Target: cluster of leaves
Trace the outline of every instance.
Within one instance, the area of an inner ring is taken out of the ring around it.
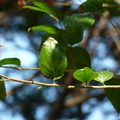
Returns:
[[[40,62],[39,64],[41,71],[45,76],[54,80],[60,79],[64,74],[67,68],[75,70],[73,77],[82,82],[86,83],[86,85],[93,79],[97,81],[102,83],[104,85],[115,85],[111,81],[115,80],[112,78],[114,74],[108,71],[104,71],[94,72],[91,68],[91,62],[89,54],[86,49],[79,47],[75,47],[74,45],[81,42],[83,37],[83,32],[89,27],[94,24],[95,20],[92,16],[92,15],[88,13],[83,13],[85,14],[74,14],[63,19],[63,23],[64,29],[61,28],[61,29],[55,26],[46,25],[34,26],[30,28],[29,29],[29,30],[40,31],[44,31],[46,32],[42,38],[41,42],[40,57]],[[33,6],[24,6],[24,8],[31,9],[37,11],[43,12],[48,14],[60,23],[61,18],[62,20],[62,15],[60,11],[56,8],[47,4],[35,1],[32,2]],[[86,12],[97,12],[101,14],[102,15],[104,11],[108,10],[107,8],[103,8],[103,0],[87,0],[86,2],[81,5],[80,6],[81,9]],[[105,89],[106,94],[112,103],[115,108],[118,112],[120,111],[119,104],[119,98],[117,97],[120,93],[119,94],[119,89],[116,89],[117,93],[114,97],[110,96],[111,92],[114,92],[113,89]],[[7,64],[14,64],[20,66],[20,62],[18,59],[14,58],[8,58],[0,61],[0,66]],[[111,2],[111,0],[104,0],[105,4]],[[115,86],[120,84],[116,82]],[[4,90],[4,87],[1,87],[0,89]],[[2,82],[0,85],[4,86]],[[3,95],[2,97],[0,99],[4,99]]]
[[[69,66],[69,68],[74,69],[74,70],[82,68],[86,66],[91,67],[91,63],[89,54],[88,53],[84,48],[78,47],[73,47],[73,45],[81,42],[83,37],[83,31],[93,24],[94,24],[95,21],[93,17],[89,14],[75,14],[64,18],[63,23],[65,29],[59,28],[55,26],[46,25],[34,26],[30,28],[29,29],[29,30],[40,31],[44,31],[46,32],[43,37],[42,40],[40,55],[40,67],[41,71],[45,76],[55,80],[61,78],[64,74],[66,70],[67,66]],[[34,1],[35,2],[32,2],[34,6],[24,6],[24,8],[28,8],[37,11],[39,11],[47,13],[52,17],[59,22],[62,18],[62,15],[60,11],[53,6],[52,6],[42,3]]]
[[[84,48],[78,47],[73,47],[73,45],[81,42],[83,37],[83,31],[92,25],[93,25],[95,21],[93,17],[88,13],[84,14],[74,14],[63,19],[63,24],[65,29],[59,29],[58,27],[54,26],[43,25],[39,26],[31,27],[30,30],[39,31],[44,31],[47,33],[43,36],[42,40],[42,44],[40,54],[40,63],[39,65],[41,70],[44,75],[55,80],[61,78],[64,74],[66,70],[67,66],[72,69],[76,70],[73,75],[73,77],[82,82],[87,83],[94,79],[95,80],[102,83],[102,84],[107,85],[111,84],[111,81],[113,81],[113,73],[112,73],[108,71],[104,71],[94,72],[91,68],[91,63],[89,54]],[[86,2],[81,5],[80,6],[81,9],[86,12],[99,12],[102,16],[105,10],[109,11],[110,15],[119,15],[119,12],[113,12],[109,9],[105,8],[103,8],[103,2],[106,3],[114,5],[118,4],[113,0],[87,0]],[[61,20],[62,16],[60,12],[60,11],[53,6],[49,6],[49,5],[43,3],[33,2],[33,6],[26,6],[23,8],[28,8],[34,10],[43,12],[48,13],[48,14],[59,22]],[[119,104],[119,100],[118,96],[119,92],[119,89],[116,89],[116,90],[118,94],[115,94],[113,98],[111,95],[111,92],[114,92],[114,89],[105,89],[106,94],[113,105],[117,111],[120,111]],[[116,81],[116,85],[120,85],[117,83]],[[118,8],[117,11],[119,11]],[[118,14],[113,14],[116,13]]]

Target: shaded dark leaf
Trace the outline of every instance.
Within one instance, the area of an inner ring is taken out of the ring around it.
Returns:
[[[119,111],[120,113],[120,89],[118,88],[108,88],[103,90],[105,90],[105,93],[108,98],[118,113]],[[105,82],[105,85],[120,85],[120,76],[117,76],[113,78],[108,81]]]
[[[91,67],[91,62],[89,54],[84,48],[78,47],[68,47],[67,49],[66,56],[67,54],[68,64],[71,69],[78,69],[82,68],[86,66]]]
[[[80,5],[80,7],[83,11],[90,12],[99,12],[99,14],[102,10],[103,0],[87,0],[87,1]]]
[[[66,29],[62,31],[62,36],[65,42],[66,40],[67,44],[73,45],[74,44],[81,42],[83,37],[83,30],[81,25],[77,25],[75,26],[67,27]]]

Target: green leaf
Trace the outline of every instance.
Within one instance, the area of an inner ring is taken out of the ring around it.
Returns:
[[[52,17],[58,21],[62,18],[62,14],[61,13],[56,7],[43,3],[35,1],[31,3],[33,3],[36,7],[30,6],[24,6],[24,8],[28,8],[36,11],[39,11],[47,13]]]
[[[67,45],[67,43],[65,42],[60,34],[53,34],[47,33],[45,34],[44,34],[41,40],[41,44],[40,48],[41,48],[44,42],[50,37],[51,37],[57,40],[58,43],[60,47],[63,51],[66,51]]]
[[[120,7],[117,7],[117,5],[120,5],[114,0],[104,0],[104,3],[109,5],[110,6],[114,6],[115,4],[115,7],[103,7],[103,12],[108,11],[109,12],[109,16],[120,16]]]
[[[59,34],[61,32],[61,28],[60,30],[59,28],[55,26],[45,25],[42,25],[38,26],[34,26],[28,29],[28,31],[32,30],[37,31],[43,31],[47,32],[51,34]]]
[[[108,88],[104,89],[105,91],[105,93],[108,98],[118,113],[119,111],[120,113],[120,88]],[[120,76],[115,76],[114,78],[110,79],[110,80],[105,82],[105,85],[120,85]]]
[[[108,71],[99,71],[101,72],[96,72],[98,73],[98,77],[94,79],[97,81],[103,83],[106,81],[110,80],[113,76],[113,73]]]
[[[39,25],[43,24],[43,19],[44,19],[44,13],[39,11],[29,10],[29,12],[26,12],[24,13],[24,18],[25,19],[28,26],[34,25],[34,23],[36,24],[36,23],[39,23]],[[33,19],[33,18],[37,18],[37,19]],[[35,22],[37,22],[35,23]]]
[[[102,10],[102,8],[103,0],[87,0],[87,1],[80,5],[80,7],[83,11],[90,12],[99,12],[99,14]]]
[[[86,68],[76,70],[73,75],[74,78],[82,82],[87,83],[98,76],[98,74],[91,69],[87,67],[84,67]]]
[[[5,85],[4,81],[0,81],[0,100],[4,100],[6,96],[6,92]],[[0,79],[2,79],[1,76]]]
[[[94,24],[95,20],[90,14],[73,14],[70,16],[68,16],[64,18],[63,23],[66,28],[71,26],[78,25],[82,25],[83,29],[87,29],[89,27],[93,24]]]
[[[67,59],[64,52],[63,51],[59,46],[58,42],[55,39],[51,38],[47,38],[49,39],[45,41],[41,49],[40,54],[40,59],[39,66],[41,70],[42,73],[47,77],[51,78],[55,80],[61,78],[64,74],[65,70],[66,72],[67,63]]]
[[[1,45],[0,45],[0,47],[5,47]]]
[[[0,60],[0,66],[4,65],[9,64],[20,66],[20,60],[17,58],[7,58]]]
[[[64,41],[68,42],[66,43],[71,45],[81,42],[83,37],[83,30],[81,25],[75,25],[77,26],[72,26],[68,27],[64,30],[62,32],[62,36],[64,40]]]
[[[91,60],[89,54],[84,48],[78,47],[68,47],[66,53],[68,62],[68,66],[72,69],[79,69],[87,66],[90,67],[91,67]]]
[[[65,40],[63,38],[61,34],[57,35],[54,37],[57,41],[58,42],[61,49],[65,52],[67,48],[67,44]]]

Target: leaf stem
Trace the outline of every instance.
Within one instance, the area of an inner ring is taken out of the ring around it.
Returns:
[[[51,84],[39,82],[25,80],[21,80],[8,77],[0,74],[0,77],[7,78],[5,79],[0,79],[0,81],[9,81],[20,82],[30,84],[34,84],[43,86],[56,87],[61,87],[69,89],[77,89],[86,88],[84,89],[89,88],[92,89],[90,88],[95,89],[99,89],[112,88],[120,88],[120,85],[113,85],[99,86],[80,86],[66,85],[52,84],[54,83]]]

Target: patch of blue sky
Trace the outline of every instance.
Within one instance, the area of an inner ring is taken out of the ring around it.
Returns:
[[[86,1],[87,0],[72,0],[73,3],[75,3],[75,4],[71,4],[70,8],[71,7],[74,11],[75,10],[79,9],[79,5]]]
[[[7,23],[10,25],[14,27],[14,26],[19,25],[25,25],[26,23],[26,19],[25,21],[24,17],[18,16],[16,17]]]
[[[83,113],[88,113],[94,109],[88,104],[90,104],[94,105],[98,104],[98,101],[94,98],[92,98],[87,101],[83,103],[82,108]]]
[[[102,103],[97,103],[99,102],[95,99],[93,98],[88,101],[90,103],[85,102],[82,107],[82,111],[85,113],[87,113],[91,112],[89,116],[88,116],[86,120],[93,120],[94,117],[94,120],[119,120],[119,117],[115,117],[117,116],[117,112],[115,112],[115,110],[110,102],[110,100],[109,102],[107,98],[106,97]],[[93,105],[96,105],[96,107],[90,107],[89,103]]]
[[[14,57],[18,57],[22,62],[21,61],[22,65],[22,66],[26,66],[26,68],[28,64],[29,67],[33,65],[30,63],[35,63],[36,59],[36,56],[30,51],[29,51],[30,49],[28,35],[27,37],[26,33],[22,32],[13,33],[9,32],[8,31],[5,38],[3,35],[0,35],[0,41],[2,42],[0,42],[4,47],[0,49],[3,49],[1,53],[0,59],[5,58]],[[8,36],[11,36],[12,33],[12,38],[10,39],[13,39],[9,41],[9,39],[6,38],[11,38]],[[7,41],[5,40],[7,39]]]
[[[12,114],[14,113],[10,110],[12,109],[7,109],[5,105],[1,102],[0,103],[0,120],[25,120],[21,115],[17,113],[16,114]]]
[[[58,97],[58,95],[57,91],[55,87],[49,87],[49,89],[45,89],[42,94],[45,99],[50,103],[54,102]],[[52,93],[52,94],[51,95],[51,93]],[[46,95],[47,95],[47,96],[46,97]]]
[[[97,43],[95,41],[91,41],[90,44],[90,48],[91,50],[94,46],[95,48],[95,43],[96,45],[96,49],[94,58],[92,60],[92,65],[96,70],[100,69],[99,70],[107,69],[111,70],[115,70],[117,66],[118,65],[114,59],[111,55],[108,55],[108,51],[109,53],[107,46],[103,43]]]
[[[108,51],[105,44],[103,43],[99,43],[96,49],[97,51],[96,50],[97,55],[99,58],[103,58],[106,57]]]
[[[6,58],[10,58],[8,57],[13,58],[11,57],[15,58],[13,57],[20,59],[21,61],[21,66],[24,67],[22,66],[27,67],[32,67],[34,64],[36,60],[36,56],[34,54],[34,52],[33,54],[30,50],[30,52],[20,48],[16,46],[15,45],[13,42],[7,42],[7,43],[4,48],[4,50],[1,56],[1,59]],[[21,42],[20,44],[22,44]]]
[[[104,60],[103,58],[101,65],[102,63],[102,67],[103,66],[106,68],[114,70],[116,69],[118,65],[115,60],[114,60],[112,56],[110,56],[106,57]]]
[[[93,109],[91,113],[87,119],[88,120],[93,120],[94,117],[94,120],[104,120],[104,116],[98,107],[94,108],[96,109]]]
[[[48,115],[47,114],[51,109],[48,105],[44,105],[44,106],[37,107],[35,116],[36,120],[48,120]]]
[[[99,69],[99,71],[102,70],[108,70],[112,71],[110,70],[114,71],[118,65],[114,59],[113,60],[112,56],[108,56],[106,57],[103,59],[102,59],[95,57],[92,59],[92,66],[94,69],[98,71]]]
[[[28,35],[24,32],[16,32],[18,33],[14,33],[14,37],[15,45],[19,45],[17,46],[24,48],[28,48],[29,46],[29,40]]]

